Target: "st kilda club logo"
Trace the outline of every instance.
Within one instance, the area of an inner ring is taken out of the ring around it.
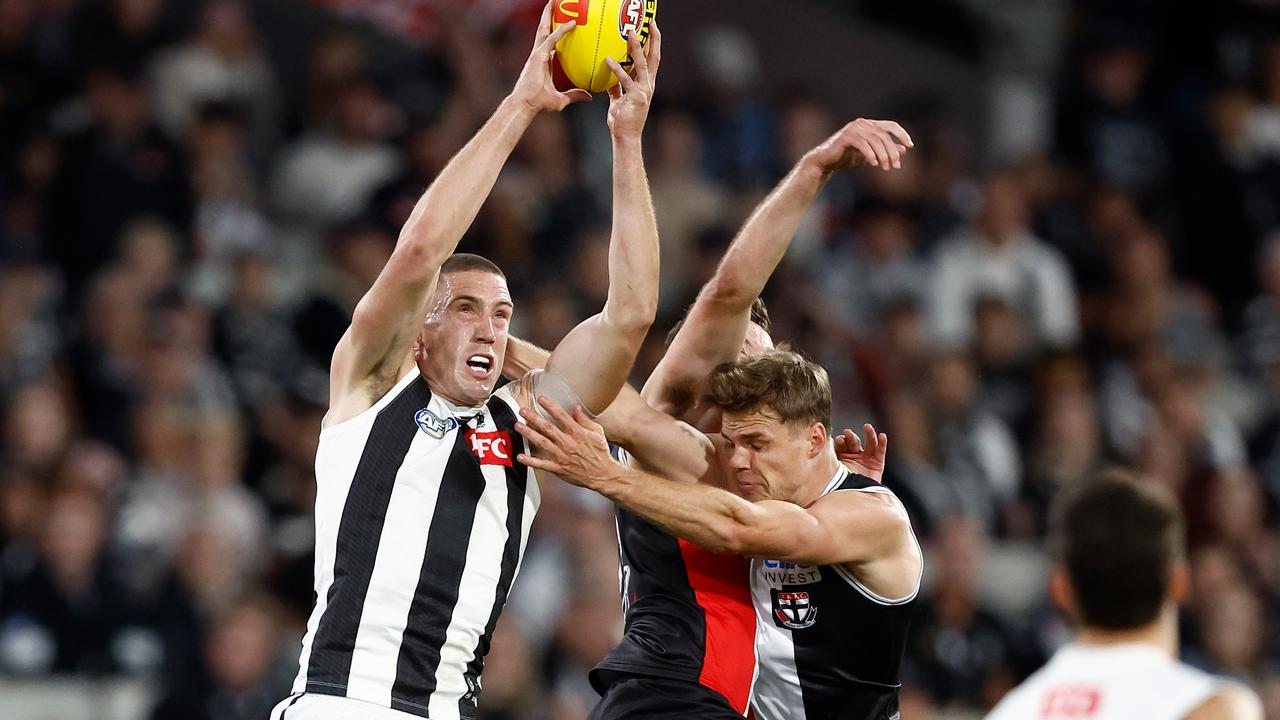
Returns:
[[[809,628],[816,623],[818,608],[812,604],[810,593],[806,591],[773,588],[771,592],[773,616],[776,625],[794,630]]]

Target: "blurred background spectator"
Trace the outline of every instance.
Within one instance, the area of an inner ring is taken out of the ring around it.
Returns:
[[[835,178],[807,216],[768,292],[777,340],[789,340],[831,369],[838,425],[873,421],[892,436],[887,483],[905,499],[927,550],[928,577],[906,654],[903,718],[977,718],[1068,637],[1045,595],[1047,510],[1056,492],[1105,462],[1129,465],[1176,490],[1188,517],[1194,590],[1181,619],[1184,658],[1254,685],[1280,720],[1280,13],[1270,0],[1170,3],[1070,0],[927,2],[916,0],[706,1],[663,5],[669,52],[645,150],[663,239],[662,313],[634,374],[640,383],[656,362],[661,338],[704,281],[744,217],[801,154],[854,116],[895,118],[910,130],[918,147],[898,174],[865,170]],[[331,353],[419,194],[507,91],[527,49],[542,0],[201,0],[0,0],[0,688],[7,717],[259,719],[288,690],[311,597],[313,462]],[[502,264],[517,298],[516,333],[548,346],[603,300],[610,183],[603,100],[534,123],[462,246]],[[552,483],[485,671],[484,720],[580,720],[595,698],[584,676],[621,632],[611,508],[591,494]]]

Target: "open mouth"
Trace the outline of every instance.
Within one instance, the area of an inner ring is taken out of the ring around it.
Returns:
[[[493,371],[494,358],[481,354],[476,354],[467,359],[466,364],[477,377],[486,378]]]

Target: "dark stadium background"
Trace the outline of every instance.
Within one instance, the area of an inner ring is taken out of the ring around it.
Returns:
[[[659,11],[669,50],[645,144],[664,248],[662,312],[634,379],[656,363],[660,338],[709,272],[743,217],[794,160],[841,122],[859,115],[900,120],[917,144],[901,173],[849,173],[829,185],[767,291],[777,331],[831,369],[840,424],[873,420],[892,437],[887,483],[907,501],[926,549],[927,581],[907,652],[903,718],[976,718],[1063,641],[1069,629],[1044,600],[1046,509],[1056,490],[1108,461],[1131,466],[1178,491],[1187,517],[1194,585],[1182,622],[1182,656],[1195,665],[1250,682],[1280,720],[1280,5],[1273,0],[1176,3],[1157,0],[664,0]],[[528,48],[540,0],[259,0],[0,0],[0,715],[7,720],[259,719],[288,689],[310,600],[312,460],[325,403],[327,358],[357,299],[378,272],[417,193],[507,91]],[[601,101],[535,123],[464,244],[505,267],[518,300],[517,333],[548,346],[604,299],[609,151]],[[584,672],[611,647],[620,629],[612,513],[601,499],[552,483],[484,676],[484,719],[578,720],[593,700]]]

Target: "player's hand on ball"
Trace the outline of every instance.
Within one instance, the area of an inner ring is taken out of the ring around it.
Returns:
[[[572,415],[546,397],[540,397],[536,400],[555,422],[545,419],[532,409],[522,408],[520,412],[522,422],[516,423],[516,430],[527,439],[535,454],[520,453],[517,459],[526,466],[551,473],[572,484],[590,488],[594,480],[606,479],[617,464],[610,454],[603,428],[590,419],[580,407],[574,407]]]
[[[881,120],[858,119],[848,124],[825,142],[810,152],[807,157],[825,174],[831,174],[843,169],[865,165],[889,170],[901,167],[901,159],[914,145],[908,133],[897,122]]]
[[[634,78],[626,72],[616,59],[609,58],[605,61],[620,82],[609,90],[610,102],[608,125],[615,137],[639,138],[643,131],[654,92],[661,55],[662,35],[655,21],[651,24],[652,37],[644,48],[635,32],[628,34],[628,44],[635,69]]]
[[[556,43],[577,25],[572,22],[560,25],[554,32],[550,30],[552,6],[550,1],[544,9],[538,28],[532,52],[521,73],[511,95],[535,112],[559,111],[571,104],[591,99],[591,93],[577,88],[563,92],[557,90],[552,79],[551,61],[555,51]]]
[[[834,438],[835,449],[839,460],[848,469],[878,482],[882,481],[888,442],[887,434],[877,432],[871,424],[867,423],[863,426],[867,437],[865,445],[854,431],[846,428],[842,433]]]

